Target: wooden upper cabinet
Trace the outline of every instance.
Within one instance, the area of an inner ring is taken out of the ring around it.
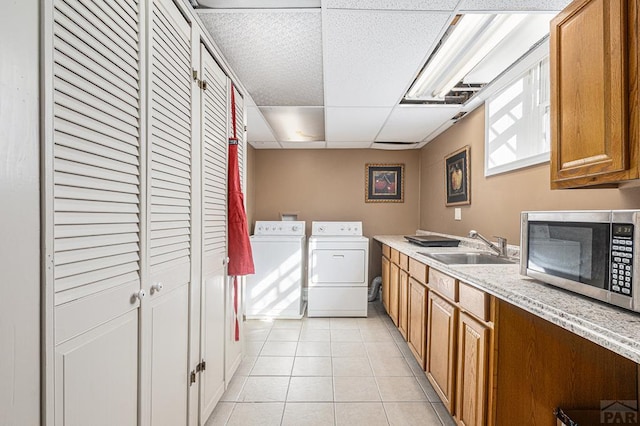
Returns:
[[[637,99],[635,83],[636,61],[629,52],[636,52],[636,24],[633,18],[636,6],[625,0],[576,0],[552,20],[550,38],[551,105],[551,185],[553,189],[596,185],[637,178],[637,138],[632,133],[633,117],[636,113],[633,99]]]

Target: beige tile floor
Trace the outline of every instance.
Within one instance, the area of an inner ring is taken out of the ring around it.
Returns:
[[[301,320],[247,321],[244,328],[245,358],[205,426],[224,425],[256,426],[260,425],[357,426],[395,425],[402,426],[416,425],[427,426],[455,425],[408,348],[405,341],[384,311],[379,302],[369,303],[369,314],[367,318],[305,318]]]

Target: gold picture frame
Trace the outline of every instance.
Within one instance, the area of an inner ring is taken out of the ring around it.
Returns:
[[[365,203],[404,203],[404,164],[375,164],[369,163],[365,165]]]

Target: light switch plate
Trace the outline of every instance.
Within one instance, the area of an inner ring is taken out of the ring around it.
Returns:
[[[456,220],[460,221],[461,219],[461,208],[454,208],[454,220]]]

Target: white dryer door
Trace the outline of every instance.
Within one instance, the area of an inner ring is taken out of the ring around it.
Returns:
[[[312,271],[311,276],[311,285],[315,284],[330,285],[367,285],[365,276],[366,260],[366,251],[363,249],[314,249],[311,254],[310,259]]]

